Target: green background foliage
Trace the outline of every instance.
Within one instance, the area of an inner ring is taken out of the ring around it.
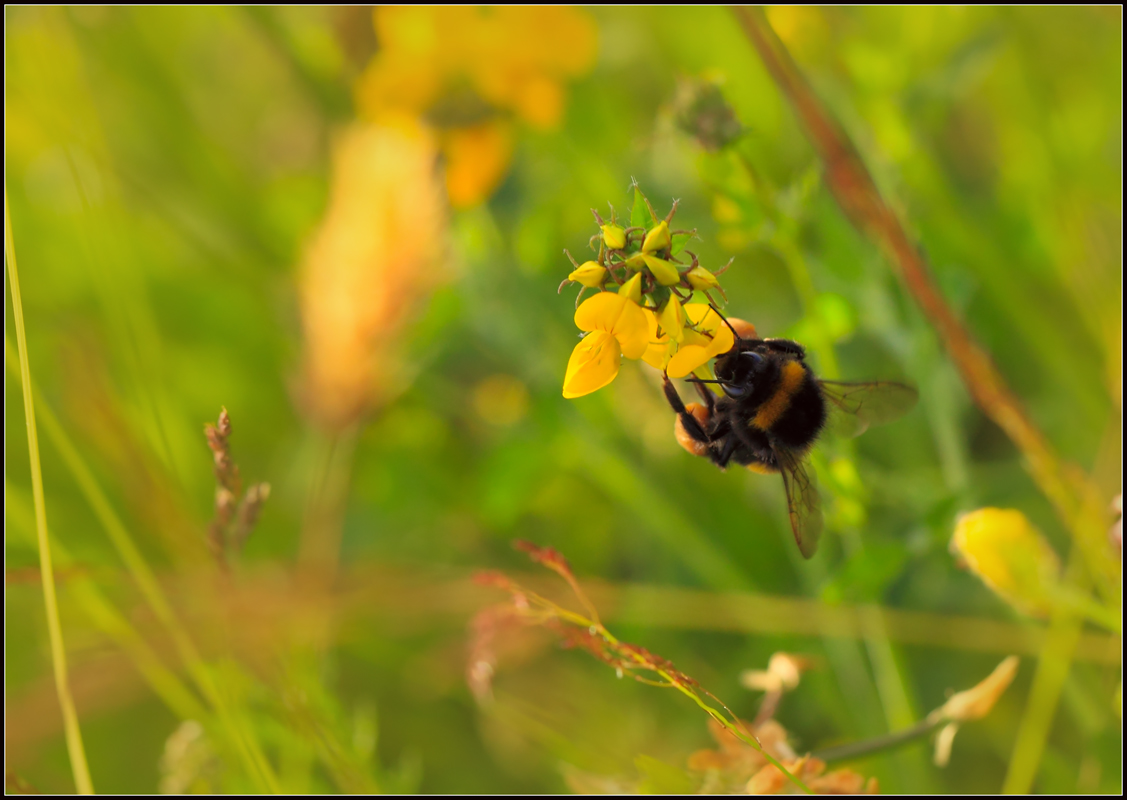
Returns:
[[[758,701],[737,679],[781,649],[818,658],[777,715],[802,750],[900,730],[987,674],[1005,654],[989,641],[943,638],[941,622],[967,616],[1029,627],[947,552],[956,514],[986,505],[1022,509],[1065,557],[1070,541],[1008,439],[972,403],[937,338],[878,251],[851,227],[821,183],[817,157],[735,21],[724,9],[597,9],[598,63],[569,87],[565,119],[555,131],[520,133],[511,171],[488,203],[449,217],[455,275],[397,343],[418,368],[412,383],[359,432],[344,509],[341,565],[359,600],[346,605],[322,655],[272,651],[267,636],[254,659],[209,655],[209,669],[238,702],[286,788],[312,791],[563,792],[568,769],[658,779],[709,742],[701,712],[680,697],[615,677],[602,665],[534,638],[500,660],[493,703],[479,707],[463,682],[468,620],[490,595],[443,594],[475,568],[529,569],[509,541],[520,537],[563,551],[578,575],[620,587],[615,634],[668,658],[750,719]],[[225,405],[234,421],[233,453],[246,480],[268,480],[274,489],[243,560],[248,575],[278,575],[293,561],[321,446],[294,401],[302,348],[295,270],[326,206],[331,136],[353,116],[350,84],[376,45],[366,10],[6,8],[6,175],[38,401],[52,408],[168,591],[211,567],[202,549],[214,483],[201,425]],[[1059,451],[1094,476],[1110,501],[1120,488],[1121,185],[1121,11],[1117,8],[833,8],[770,16],[819,94],[839,116],[930,260],[938,283]],[[679,197],[678,226],[699,229],[698,256],[713,269],[736,257],[723,279],[731,314],[754,322],[761,334],[810,342],[812,366],[845,379],[905,379],[920,387],[921,403],[907,418],[848,443],[827,440],[817,461],[830,528],[815,560],[802,561],[787,526],[781,482],[735,469],[723,474],[677,447],[656,371],[631,361],[609,388],[572,402],[559,395],[565,363],[576,339],[570,296],[554,290],[595,229],[588,209],[627,208],[632,175],[662,213]],[[63,627],[94,785],[101,792],[153,792],[165,741],[181,721],[139,676],[136,664],[97,627],[71,583],[91,580],[140,631],[155,630],[148,612],[56,447],[43,444],[49,530],[58,546]],[[9,767],[42,791],[73,791],[52,682],[36,556],[21,386],[6,380],[6,723]],[[1120,791],[1119,665],[1079,659],[1072,666],[1033,788],[1038,792]],[[934,768],[926,741],[854,765],[894,792],[995,792],[1002,786],[1036,660],[1029,657],[991,716],[960,731],[948,768]],[[864,605],[935,613],[936,628],[905,644],[877,629],[864,639],[738,615],[731,592],[809,597],[811,608]],[[679,77],[713,75],[748,132],[730,150],[708,154],[675,126],[670,104]],[[503,425],[482,416],[474,391],[498,373],[517,380],[528,398]],[[218,764],[200,786],[223,792],[253,789],[236,758],[217,740]],[[748,161],[777,192],[771,205],[754,189]],[[174,665],[170,644],[154,632],[153,650]],[[677,606],[675,589],[700,590],[693,605]]]

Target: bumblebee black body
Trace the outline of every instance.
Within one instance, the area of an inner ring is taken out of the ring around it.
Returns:
[[[663,386],[667,400],[677,415],[674,434],[682,447],[695,456],[707,457],[722,470],[733,462],[760,473],[780,473],[786,493],[791,527],[801,553],[808,559],[815,551],[824,525],[815,480],[802,462],[826,426],[829,404],[854,422],[851,435],[857,435],[871,424],[883,424],[901,416],[915,404],[918,394],[913,387],[893,382],[843,382],[819,380],[805,362],[805,349],[798,343],[783,339],[763,339],[741,336],[729,321],[735,340],[734,346],[715,361],[716,380],[692,379],[704,403],[684,404],[667,375]],[[724,394],[718,398],[704,384],[719,384]]]
[[[809,449],[824,427],[827,413],[825,400],[818,381],[804,360],[805,352],[800,344],[787,340],[740,339],[732,350],[716,361],[716,373],[725,396],[717,398],[698,381],[697,385],[705,405],[690,404],[693,408],[684,405],[672,384],[667,379],[664,388],[667,399],[678,416],[678,440],[694,454],[708,457],[723,470],[732,461],[760,472],[780,472],[777,453],[782,450],[801,455]]]

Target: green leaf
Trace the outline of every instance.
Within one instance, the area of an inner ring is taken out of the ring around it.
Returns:
[[[693,234],[689,233],[685,233],[681,234],[673,234],[672,238],[671,255],[677,255],[686,247],[688,242],[693,238]]]
[[[647,229],[652,226],[646,222],[652,219],[649,214],[647,206],[645,202],[645,197],[636,183],[632,184],[634,194],[634,198],[630,218],[630,223],[631,227],[641,227]]]

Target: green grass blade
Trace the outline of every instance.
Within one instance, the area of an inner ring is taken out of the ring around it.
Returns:
[[[8,268],[18,350],[19,369],[22,383],[40,564],[54,676],[59,703],[64,722],[66,745],[77,790],[81,794],[94,794],[77,715],[70,690],[67,672],[65,648],[58,611],[47,524],[44,493],[31,385],[31,378],[21,297],[11,228],[8,198],[5,186],[5,256]]]

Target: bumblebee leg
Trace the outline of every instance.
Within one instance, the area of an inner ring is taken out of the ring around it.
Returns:
[[[697,382],[694,384],[708,411],[710,417],[715,413],[715,402],[716,396],[705,384]]]
[[[710,446],[712,440],[704,428],[709,424],[711,417],[709,410],[700,404],[692,403],[686,407],[669,378],[665,375],[663,387],[668,402],[677,415],[675,423],[675,436],[679,444],[691,454],[699,456],[708,456],[715,461],[715,455]]]

